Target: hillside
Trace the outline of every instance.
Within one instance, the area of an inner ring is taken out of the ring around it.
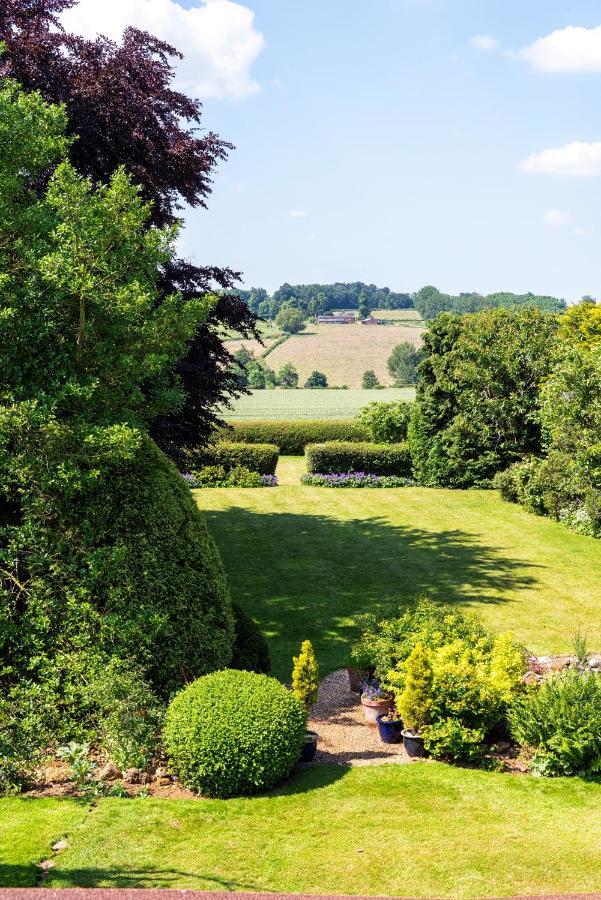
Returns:
[[[264,327],[264,348],[256,341],[231,339],[227,341],[227,349],[233,354],[243,345],[257,356],[263,355],[268,365],[277,371],[286,363],[294,365],[299,373],[301,386],[313,370],[322,371],[327,377],[330,385],[346,385],[350,388],[361,388],[363,371],[370,369],[375,371],[382,384],[391,387],[392,381],[387,370],[387,361],[393,348],[401,342],[408,341],[419,347],[424,326],[417,312],[412,310],[377,311],[373,314],[386,323],[378,326],[350,325],[308,325],[306,331],[288,338],[284,343],[274,346],[281,335],[274,327]]]

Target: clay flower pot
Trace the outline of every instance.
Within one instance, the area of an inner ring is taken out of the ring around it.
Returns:
[[[366,695],[361,695],[361,703],[366,721],[371,725],[376,726],[378,723],[378,716],[385,714],[390,710],[392,703],[392,698],[386,698],[374,700],[367,699]]]

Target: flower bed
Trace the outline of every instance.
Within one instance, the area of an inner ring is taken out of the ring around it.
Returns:
[[[257,488],[262,487],[278,487],[278,481],[275,475],[252,472],[244,467],[237,467],[227,472],[222,466],[207,466],[193,473],[183,473],[182,476],[190,488],[229,487]]]
[[[363,472],[353,472],[349,473],[321,474],[306,474],[301,477],[301,483],[311,486],[342,488],[385,488],[410,486],[414,484],[412,479],[404,477],[379,475]]]

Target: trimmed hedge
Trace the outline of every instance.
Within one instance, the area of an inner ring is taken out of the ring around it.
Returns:
[[[278,681],[265,675],[246,671],[224,670],[199,678],[175,696],[167,711],[164,732],[165,747],[172,768],[185,786],[206,796],[225,798],[252,794],[274,786],[289,774],[299,757],[306,729],[306,712],[301,702]]]
[[[386,444],[339,442],[327,442],[307,446],[305,453],[308,474],[332,474],[362,472],[374,475],[389,475],[410,477],[412,470],[411,456],[407,444]]]
[[[254,621],[237,603],[231,603],[234,615],[235,635],[231,668],[267,674],[271,671],[271,665],[267,641]]]
[[[371,440],[370,431],[366,426],[352,420],[250,420],[229,423],[227,427],[218,431],[220,437],[231,442],[250,444],[267,442],[278,446],[282,455],[303,455],[308,444],[337,440],[359,442]]]
[[[221,441],[202,452],[202,461],[204,465],[221,466],[228,472],[233,469],[242,467],[262,475],[275,475],[279,454],[278,446],[272,443],[249,444]]]

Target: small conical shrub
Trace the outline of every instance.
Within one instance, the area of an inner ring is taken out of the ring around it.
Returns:
[[[311,642],[307,640],[302,643],[299,657],[293,657],[292,692],[304,705],[308,711],[318,698],[319,676],[319,668]]]
[[[428,724],[430,711],[432,703],[433,675],[427,652],[422,643],[417,643],[406,661],[406,672],[405,685],[397,704],[398,709],[406,729],[418,732]]]

